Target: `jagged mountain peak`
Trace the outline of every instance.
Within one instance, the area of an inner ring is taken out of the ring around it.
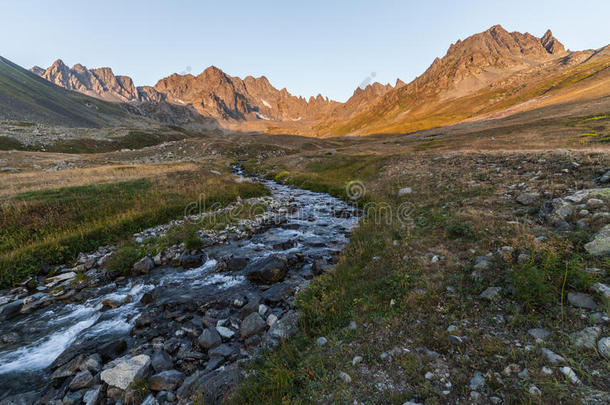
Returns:
[[[108,101],[117,102],[131,102],[156,101],[164,99],[164,96],[155,93],[149,89],[141,91],[135,86],[131,78],[127,76],[116,76],[110,67],[104,67],[89,69],[85,66],[79,63],[70,68],[60,59],[57,59],[51,66],[45,69],[35,67],[30,70],[51,82],[68,89],[80,92],[87,95]]]

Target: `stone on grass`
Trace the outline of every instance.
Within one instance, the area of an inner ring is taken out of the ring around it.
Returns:
[[[273,338],[279,339],[283,339],[288,338],[295,334],[297,330],[297,324],[299,317],[299,313],[293,310],[288,312],[271,326],[268,333]]]
[[[323,337],[319,337],[318,339],[317,337],[316,344],[319,346],[323,346],[328,342],[327,338]]]
[[[560,368],[561,373],[573,383],[576,384],[580,384],[580,380],[579,379],[575,373],[570,367],[566,366]]]
[[[101,376],[102,381],[113,387],[117,387],[123,390],[127,389],[128,387],[134,380],[145,377],[149,370],[151,362],[149,355],[139,355],[128,359],[120,361],[115,367],[102,371]]]
[[[528,330],[528,334],[532,336],[537,339],[541,339],[543,340],[547,338],[550,334],[551,333],[547,330],[543,328],[535,328]]]
[[[574,306],[579,308],[590,309],[596,309],[597,305],[591,295],[583,293],[574,293],[570,292],[567,297],[570,304]]]
[[[478,371],[475,371],[474,376],[471,378],[470,383],[470,389],[474,391],[475,391],[484,385],[486,378],[484,374]]]
[[[402,197],[406,195],[411,194],[413,191],[411,187],[404,187],[406,188],[402,188],[397,191],[397,195],[398,197]]]
[[[516,199],[516,201],[523,205],[530,205],[536,202],[540,197],[540,193],[536,192],[522,192]]]
[[[599,340],[597,345],[599,353],[606,358],[610,360],[610,337],[605,337]]]
[[[610,256],[610,225],[607,225],[594,235],[593,240],[584,246],[588,253],[594,256]]]
[[[492,300],[493,300],[498,297],[500,290],[501,292],[501,287],[488,287],[480,296],[485,299]]]
[[[561,362],[565,362],[565,359],[561,356],[546,348],[541,348],[540,350],[547,360],[553,364],[559,363]]]
[[[607,285],[599,282],[595,282],[591,287],[591,291],[595,292],[599,294],[607,300],[610,300],[610,286]]]
[[[346,373],[344,372],[339,372],[339,378],[344,382],[347,384],[351,383],[352,381],[351,377]]]
[[[361,356],[355,356],[352,360],[352,365],[354,366],[358,364],[363,361],[363,357]]]
[[[596,326],[588,327],[580,331],[573,334],[574,343],[576,347],[582,347],[590,349],[594,349],[596,345],[597,338],[601,335],[601,328]]]

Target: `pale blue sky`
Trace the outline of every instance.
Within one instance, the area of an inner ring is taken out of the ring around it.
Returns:
[[[566,47],[575,50],[599,48],[610,43],[610,0],[505,1],[400,1],[396,0],[304,1],[205,1],[107,0],[99,2],[63,0],[59,2],[18,0],[0,0],[0,54],[27,68],[35,64],[45,67],[60,57],[69,65],[81,63],[89,67],[111,66],[115,73],[132,76],[137,85],[153,85],[161,78],[175,72],[185,72],[189,66],[195,75],[210,65],[216,65],[232,76],[265,75],[278,88],[286,87],[292,94],[308,96],[320,93],[343,102],[374,71],[377,81],[393,83],[397,76],[407,82],[424,71],[437,56],[443,56],[451,43],[500,23],[509,31],[529,32],[540,37],[548,27]]]

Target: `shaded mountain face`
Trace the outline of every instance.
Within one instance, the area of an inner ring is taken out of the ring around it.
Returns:
[[[307,100],[302,97],[293,96],[285,89],[279,90],[272,86],[266,77],[255,78],[251,76],[245,78],[233,77],[228,75],[213,65],[196,76],[190,74],[186,75],[174,74],[159,81],[153,88],[159,92],[167,95],[169,101],[176,103],[192,105],[200,114],[224,120],[251,120],[290,121],[313,120],[318,119],[329,113],[334,107],[341,104],[318,95]]]
[[[72,127],[97,127],[123,125],[128,122],[132,122],[134,118],[123,106],[67,90],[39,77],[4,58],[0,57],[0,121],[20,121],[44,123]]]
[[[130,77],[126,76],[115,76],[111,68],[106,67],[93,69],[89,69],[79,63],[70,68],[65,65],[60,58],[45,70],[35,65],[30,71],[59,86],[108,101],[115,102],[140,102],[151,101],[158,102],[163,101],[165,97],[161,94],[157,92],[150,86],[136,87]]]

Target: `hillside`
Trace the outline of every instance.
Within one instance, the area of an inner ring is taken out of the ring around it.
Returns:
[[[528,34],[509,33],[500,26],[494,26],[488,30],[451,45],[446,55],[442,59],[437,58],[425,73],[407,85],[389,92],[347,117],[331,117],[314,126],[313,131],[317,136],[364,135],[375,133],[406,132],[455,123],[466,120],[488,118],[557,103],[602,97],[610,94],[610,49],[606,47],[595,51],[568,52],[549,30],[541,39]]]
[[[0,120],[7,121],[26,121],[73,127],[87,127],[92,128],[110,125],[117,125],[130,119],[130,114],[119,105],[110,103],[78,93],[72,92],[51,83],[24,69],[4,58],[0,57]]]

